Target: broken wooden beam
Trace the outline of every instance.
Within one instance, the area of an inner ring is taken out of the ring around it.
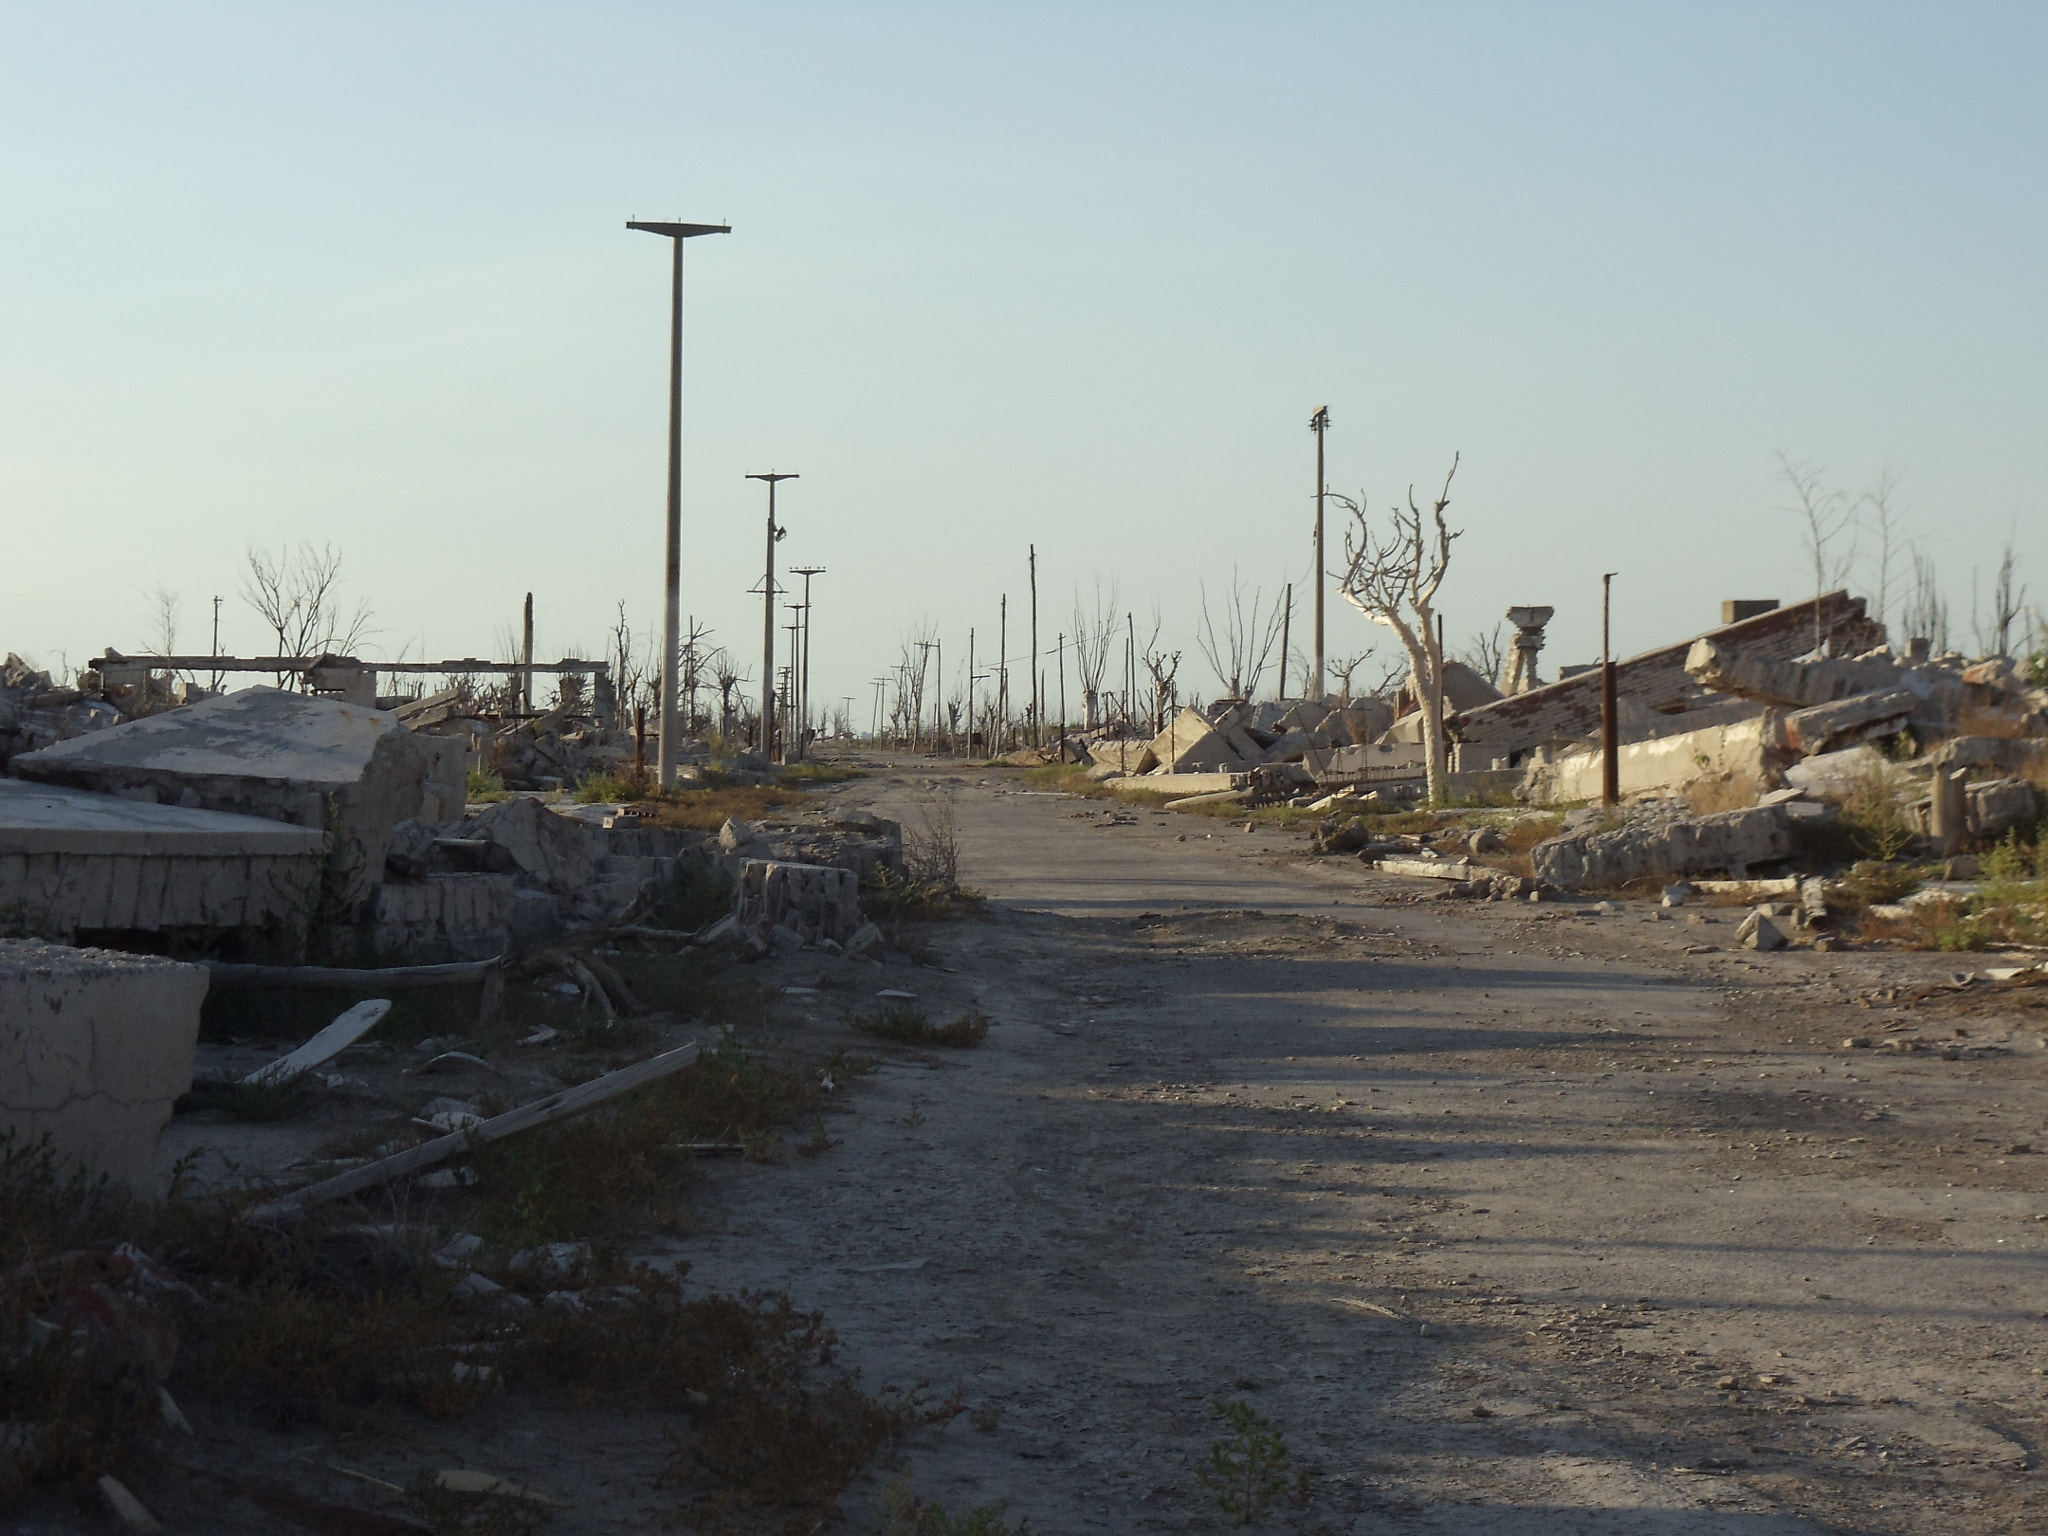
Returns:
[[[453,1132],[306,1187],[250,1213],[252,1217],[285,1214],[361,1193],[458,1157],[472,1147],[573,1118],[693,1064],[701,1052],[700,1044],[693,1042],[486,1120],[467,1130]]]

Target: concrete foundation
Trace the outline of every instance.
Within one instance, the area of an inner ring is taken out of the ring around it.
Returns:
[[[415,964],[487,959],[511,949],[516,885],[510,876],[494,874],[435,874],[416,881],[386,883],[376,890],[371,905],[371,950],[375,956]]]
[[[328,838],[323,832],[257,818],[150,803],[0,778],[0,930],[69,943],[82,932],[159,932],[182,929],[257,929],[274,931],[287,949],[302,941],[317,897]]]
[[[190,1088],[201,1006],[210,979],[203,968],[160,959],[32,941],[0,941],[0,1127],[14,1132],[18,1145],[32,1145],[46,1134],[61,1161],[80,1165],[146,1197],[163,1194],[170,1171],[159,1163],[159,1141],[176,1099]]]

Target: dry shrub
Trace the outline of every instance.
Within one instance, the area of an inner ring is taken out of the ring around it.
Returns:
[[[904,871],[906,879],[915,885],[950,886],[958,883],[959,855],[955,804],[951,795],[934,795],[921,805],[917,824],[904,830]]]
[[[485,1144],[472,1150],[480,1207],[476,1231],[488,1238],[517,1245],[616,1232],[636,1224],[671,1225],[678,1188],[691,1163],[685,1144],[695,1141],[741,1142],[757,1157],[770,1156],[784,1127],[817,1116],[825,1106],[821,1071],[857,1072],[859,1067],[839,1057],[813,1068],[785,1069],[760,1061],[728,1036],[690,1067],[642,1090],[611,1109],[527,1135]]]
[[[1856,849],[1869,858],[1881,861],[1894,860],[1912,844],[1919,834],[1910,809],[1917,796],[1917,786],[1900,768],[1873,756],[1847,783],[1839,800],[1841,819]]]
[[[792,1513],[788,1529],[811,1530],[884,1442],[920,1425],[942,1422],[960,1410],[957,1401],[928,1405],[917,1391],[870,1396],[836,1361],[837,1338],[818,1313],[798,1311],[782,1292],[683,1299],[677,1277],[645,1268],[635,1273],[632,1296],[619,1305],[583,1314],[541,1311],[502,1361],[509,1380],[569,1406],[605,1405],[683,1413],[691,1419],[690,1434],[669,1433],[675,1454],[664,1480],[689,1486],[689,1517],[698,1523],[766,1509]]]
[[[910,1044],[970,1048],[983,1043],[991,1021],[977,1009],[969,1012],[949,1024],[934,1025],[921,1010],[901,1005],[894,1005],[871,1014],[853,1016],[850,1021],[855,1029],[870,1036]]]
[[[1697,815],[1748,808],[1757,804],[1758,792],[1756,782],[1749,777],[1732,773],[1724,773],[1698,779],[1686,788],[1685,796],[1690,810]]]

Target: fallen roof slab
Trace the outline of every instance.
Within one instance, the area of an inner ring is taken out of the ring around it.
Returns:
[[[0,779],[0,854],[148,855],[182,857],[317,856],[325,850],[325,832],[252,816],[149,803],[111,795],[11,779]]]

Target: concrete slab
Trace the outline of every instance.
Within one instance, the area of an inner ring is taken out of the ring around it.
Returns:
[[[320,830],[292,826],[258,817],[143,802],[111,795],[13,779],[0,779],[0,854],[44,853],[235,857],[258,855],[321,855],[327,838]]]
[[[18,1144],[31,1145],[46,1134],[59,1158],[147,1196],[163,1194],[169,1171],[159,1157],[159,1142],[175,1101],[191,1084],[200,1008],[210,980],[204,968],[156,958],[34,941],[0,940],[0,1127],[15,1132]]]

